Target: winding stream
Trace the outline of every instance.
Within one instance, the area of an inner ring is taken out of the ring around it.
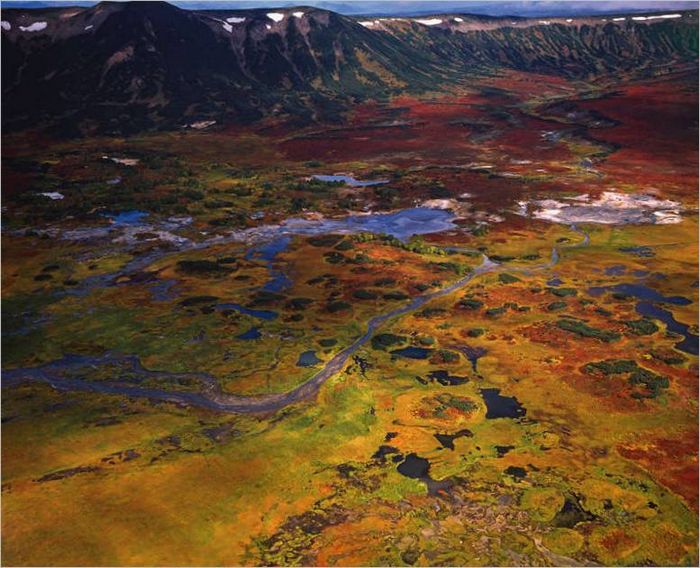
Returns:
[[[389,320],[405,315],[422,307],[431,300],[449,295],[465,286],[478,276],[497,270],[501,265],[484,256],[483,262],[468,275],[442,289],[416,297],[406,304],[369,320],[365,332],[350,345],[332,357],[320,371],[306,382],[285,393],[256,396],[240,396],[223,392],[216,379],[207,373],[175,373],[164,371],[153,371],[143,368],[137,356],[125,356],[109,352],[97,357],[70,355],[39,367],[7,370],[2,373],[2,386],[11,386],[27,381],[39,381],[48,383],[57,390],[91,392],[122,395],[190,405],[226,413],[255,413],[276,411],[288,405],[313,397],[327,380],[341,371],[350,357],[373,336],[376,330]],[[123,376],[142,381],[150,378],[165,379],[174,382],[195,381],[203,385],[200,392],[173,391],[135,386],[121,382],[92,381],[74,378],[76,372],[93,370],[106,365],[115,365]],[[553,267],[559,260],[559,249],[553,246],[550,262],[541,265],[520,270],[543,270]],[[588,235],[573,225],[571,229],[585,237],[581,242],[565,246],[569,248],[587,246],[590,240]]]

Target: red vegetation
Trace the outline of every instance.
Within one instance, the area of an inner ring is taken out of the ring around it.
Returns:
[[[681,439],[658,438],[642,445],[628,445],[618,446],[618,452],[624,457],[638,463],[653,474],[658,481],[683,497],[694,510],[698,511],[698,430],[686,431]]]

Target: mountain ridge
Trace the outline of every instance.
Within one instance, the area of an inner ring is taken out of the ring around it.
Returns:
[[[396,94],[438,91],[470,83],[471,78],[505,69],[524,70],[581,79],[613,73],[643,73],[697,60],[697,10],[661,15],[608,18],[504,18],[458,14],[440,14],[418,18],[378,18],[366,20],[308,6],[274,9],[184,10],[166,2],[105,2],[89,8],[4,9],[2,16],[3,128],[8,131],[49,125],[66,136],[92,133],[131,134],[145,130],[175,128],[202,122],[247,122],[281,114],[302,122],[338,120],[344,110],[357,101],[385,98]]]

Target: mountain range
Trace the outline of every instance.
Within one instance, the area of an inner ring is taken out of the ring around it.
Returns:
[[[437,92],[469,84],[481,77],[507,68],[588,80],[609,76],[649,76],[698,61],[698,11],[635,15],[540,18],[493,17],[454,13],[422,16],[362,19],[308,6],[272,9],[220,10],[186,10],[164,2],[103,2],[91,7],[2,10],[2,125],[5,132],[30,128],[49,128],[62,135],[123,134],[211,123],[249,122],[278,114],[302,123],[337,120],[351,103],[406,93]]]
[[[582,16],[598,14],[629,13],[656,11],[691,10],[697,8],[697,2],[686,0],[487,0],[307,0],[306,5],[347,15],[398,16],[413,16],[437,13],[464,13],[499,16],[544,17],[567,16]],[[260,8],[291,8],[298,4],[293,0],[173,0],[172,4],[180,8],[194,10],[226,9],[230,10]],[[10,8],[48,8],[81,6],[90,8],[99,2],[92,0],[4,0],[4,6]]]

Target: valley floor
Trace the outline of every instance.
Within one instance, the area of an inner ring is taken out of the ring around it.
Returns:
[[[698,223],[697,76],[679,74],[625,85],[579,83],[507,72],[450,97],[402,98],[357,106],[342,124],[295,129],[283,122],[141,136],[57,141],[36,133],[4,137],[3,163],[2,553],[5,565],[698,565]]]

